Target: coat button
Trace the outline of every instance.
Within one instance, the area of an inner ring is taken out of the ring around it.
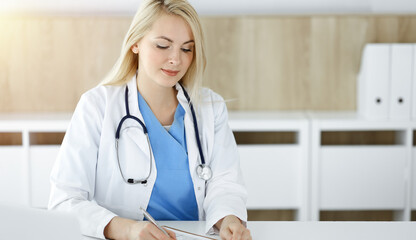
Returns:
[[[201,187],[198,187],[198,190],[201,190]]]

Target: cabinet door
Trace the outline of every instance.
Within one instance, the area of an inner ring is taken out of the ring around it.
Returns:
[[[241,145],[238,147],[241,160],[241,166],[248,193],[248,198],[247,207],[250,209],[297,209],[300,205],[300,160],[301,152],[299,147],[295,145]]]
[[[27,181],[27,176],[26,169],[27,164],[24,159],[24,151],[22,146],[2,146],[0,149],[0,202],[7,204],[28,204]]]
[[[48,146],[32,146],[30,149],[31,175],[31,179],[32,201],[31,205],[34,207],[45,208],[47,207],[50,191],[50,174],[59,150],[59,146],[50,145]]]
[[[359,210],[366,209],[370,210],[385,209],[397,210],[404,209],[405,205],[406,167],[406,148],[402,146],[344,146],[328,147],[321,148],[320,169],[320,208],[326,210]]]
[[[416,210],[416,146],[413,147],[412,158],[412,165],[413,169],[412,173],[413,181],[411,186],[412,200],[412,204],[411,206],[413,210]]]

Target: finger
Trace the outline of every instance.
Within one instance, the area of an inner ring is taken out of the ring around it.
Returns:
[[[232,233],[228,227],[224,228],[221,228],[220,232],[220,236],[222,240],[231,240],[232,238]]]
[[[161,231],[158,227],[151,223],[148,223],[150,224],[146,226],[148,230],[151,235],[152,239],[163,240],[171,240],[170,234],[168,237],[162,230]]]
[[[146,223],[143,227],[141,231],[140,230],[138,237],[140,238],[138,239],[143,239],[156,240],[156,238],[153,234],[152,232],[155,231],[155,227],[154,225],[150,223]]]
[[[238,224],[239,223],[235,224],[230,224],[230,229],[232,233],[233,240],[241,240],[243,235],[243,233],[245,229],[245,228],[242,224]]]
[[[250,230],[246,228],[243,233],[242,239],[245,240],[250,240],[252,239]]]
[[[165,228],[164,228],[167,233],[168,233],[171,238],[172,239],[176,240],[176,234],[172,231]]]

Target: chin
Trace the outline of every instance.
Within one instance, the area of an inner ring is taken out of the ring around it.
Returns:
[[[173,81],[171,80],[167,81],[166,80],[158,82],[158,85],[162,87],[171,88],[175,86],[176,84],[177,82],[178,84],[179,80],[173,80]]]
[[[175,86],[180,80],[180,78],[174,78],[170,77],[168,78],[164,77],[164,78],[159,79],[158,84],[159,85],[163,87],[167,87],[171,88]]]

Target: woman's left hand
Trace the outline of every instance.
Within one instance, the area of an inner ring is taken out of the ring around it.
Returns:
[[[252,240],[251,234],[249,230],[242,224],[240,219],[235,216],[231,215],[229,215],[220,220],[216,225],[220,230],[220,236],[222,240]]]

